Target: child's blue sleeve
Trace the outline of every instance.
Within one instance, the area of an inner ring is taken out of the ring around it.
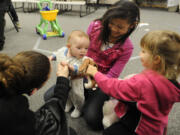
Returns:
[[[76,65],[74,65],[74,73],[77,74],[78,70],[78,66]]]

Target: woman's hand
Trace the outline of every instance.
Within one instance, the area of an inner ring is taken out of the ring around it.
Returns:
[[[98,71],[97,72],[97,67],[96,67],[92,65],[88,65],[88,67],[86,73],[86,74],[91,76],[94,77],[95,75]]]
[[[73,71],[74,73],[75,70],[73,66],[69,64],[68,65],[69,70]]]
[[[59,78],[59,76],[66,77],[66,79],[69,75],[68,63],[64,62],[60,62],[58,65],[57,73],[56,73]]]

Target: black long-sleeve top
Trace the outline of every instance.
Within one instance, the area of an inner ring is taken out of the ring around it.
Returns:
[[[64,110],[65,105],[68,95],[68,93],[70,89],[69,84],[69,80],[66,78],[62,77],[58,77],[57,80],[55,88],[55,94],[53,98],[48,101],[41,107],[35,112],[33,112],[29,109],[29,105],[28,100],[26,96],[20,95],[12,97],[1,97],[0,100],[0,130],[2,135],[55,135],[69,135],[66,118]]]
[[[36,113],[36,121],[37,119],[36,126],[36,134],[39,135],[67,135],[69,134],[67,124],[67,122],[64,110],[66,102],[68,97],[68,93],[70,89],[69,84],[69,80],[66,78],[62,77],[58,77],[57,80],[56,85],[54,89],[54,97],[45,103],[45,105],[40,108]]]

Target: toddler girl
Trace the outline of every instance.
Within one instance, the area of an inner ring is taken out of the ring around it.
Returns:
[[[124,135],[130,135],[134,134],[143,135],[162,135],[165,133],[168,122],[168,116],[170,111],[172,107],[175,102],[180,102],[180,86],[177,80],[180,73],[180,35],[174,32],[170,31],[153,31],[146,34],[141,40],[141,50],[140,55],[142,64],[145,70],[140,73],[135,75],[128,79],[123,80],[119,80],[114,78],[109,78],[101,73],[97,71],[97,67],[89,66],[87,70],[87,74],[92,75],[103,92],[119,100],[119,102],[115,108],[116,115],[121,119],[103,131],[103,135],[116,135],[120,133]]]

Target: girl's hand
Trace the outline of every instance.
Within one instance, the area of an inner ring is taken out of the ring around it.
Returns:
[[[62,62],[58,64],[57,74],[56,72],[57,76],[67,77],[66,78],[70,75],[69,74],[68,64],[66,62]]]
[[[98,71],[97,72],[97,67],[90,65],[89,64],[86,72],[86,74],[91,76],[94,77],[95,75]]]

